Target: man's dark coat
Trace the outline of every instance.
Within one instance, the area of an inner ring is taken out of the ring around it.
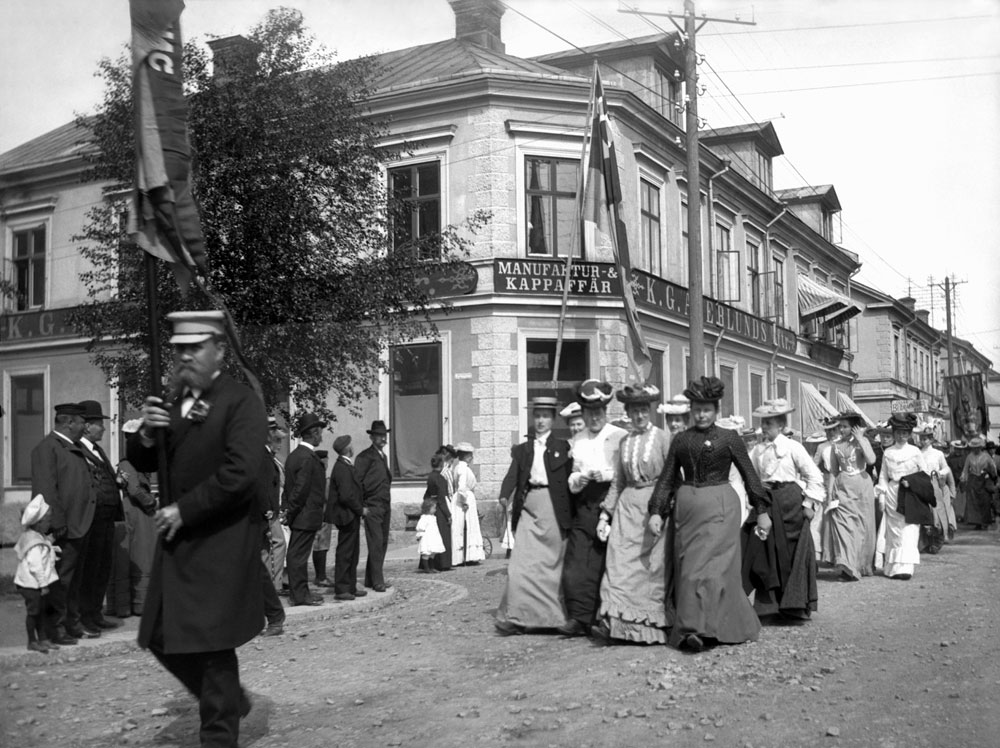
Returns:
[[[326,479],[324,466],[316,451],[301,443],[288,457],[285,463],[285,483],[282,507],[285,513],[287,524],[291,529],[306,531],[319,531],[323,522],[326,493]]]
[[[52,510],[51,525],[54,531],[65,531],[65,538],[74,539],[85,536],[92,523],[96,505],[96,494],[83,445],[71,442],[54,432],[49,432],[31,452],[32,478],[32,497],[41,494]]]
[[[138,637],[139,645],[148,647],[158,614],[162,616],[163,651],[167,654],[221,651],[236,648],[255,637],[265,623],[260,572],[261,527],[259,483],[263,480],[262,461],[268,433],[266,412],[260,400],[250,389],[221,373],[201,397],[210,407],[203,421],[180,418],[180,401],[173,406],[167,442],[170,493],[169,502],[178,506],[183,524],[172,541],[158,543]],[[152,472],[157,469],[156,447],[144,447],[137,433],[128,441],[127,458],[139,471]]]
[[[328,498],[324,521],[335,525],[339,528],[348,525],[354,520],[362,516],[363,508],[363,490],[353,465],[341,456],[334,463],[330,480]]]

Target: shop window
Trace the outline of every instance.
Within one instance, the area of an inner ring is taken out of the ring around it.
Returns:
[[[430,473],[430,459],[442,440],[442,407],[441,348],[439,343],[393,346],[390,351],[390,422],[390,451],[394,476],[403,479],[417,479],[425,477]]]
[[[424,260],[439,260],[439,248],[429,242],[441,231],[441,185],[440,162],[432,162],[392,168],[388,170],[393,249],[414,245],[417,259]]]
[[[13,261],[16,311],[23,311],[44,306],[45,302],[46,272],[45,274],[46,229],[45,224],[13,232]]]
[[[758,373],[750,372],[749,378],[750,380],[750,406],[752,411],[759,407],[762,403],[764,399],[764,375]]]
[[[575,400],[575,387],[584,380],[590,378],[589,353],[589,345],[588,341],[563,340],[560,356],[559,370],[553,391],[552,380],[555,363],[556,341],[551,339],[527,339],[526,344],[526,363],[527,397],[528,401],[536,397],[555,397],[563,406]],[[557,436],[569,439],[569,432],[562,418],[557,417],[553,425],[553,431]],[[529,430],[533,428],[530,412],[528,418]]]
[[[13,485],[27,485],[31,483],[31,452],[45,435],[44,380],[44,374],[10,376],[10,447],[11,481]]]
[[[735,414],[735,367],[719,365],[719,376],[725,387],[723,398],[721,404],[720,417],[727,417]]]
[[[640,207],[642,246],[642,254],[639,268],[655,275],[660,275],[661,241],[660,196],[660,190],[652,184],[644,180],[640,180]]]
[[[529,157],[525,159],[526,173],[526,201],[527,229],[526,246],[529,255],[564,256],[570,251],[576,256],[581,256],[582,237],[578,236],[578,245],[570,248],[573,232],[573,223],[576,219],[576,193],[579,176],[579,160],[533,157]]]

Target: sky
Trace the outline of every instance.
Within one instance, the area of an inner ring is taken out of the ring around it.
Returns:
[[[697,13],[723,19],[755,20],[755,27],[709,21],[697,36],[698,51],[705,55],[698,82],[707,88],[698,105],[708,128],[754,121],[772,120],[786,155],[774,162],[774,187],[834,184],[842,206],[840,244],[861,256],[860,282],[897,297],[913,295],[940,329],[945,327],[943,281],[949,275],[956,279],[955,332],[1000,366],[1000,159],[1000,0],[761,0],[754,6],[741,0],[699,0]],[[0,0],[0,153],[92,111],[101,97],[101,83],[94,75],[99,58],[120,55],[129,37],[128,0]],[[446,0],[187,0],[181,26],[185,38],[202,40],[245,32],[279,4],[299,8],[318,39],[342,59],[442,40],[454,35],[454,16]],[[631,8],[646,13],[682,10],[682,0],[507,0],[502,32],[507,52],[521,57],[674,30],[668,18],[620,12]]]

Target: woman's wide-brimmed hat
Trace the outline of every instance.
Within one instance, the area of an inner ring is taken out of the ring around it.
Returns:
[[[856,411],[850,410],[840,412],[836,418],[839,421],[847,421],[855,425],[865,425],[865,420],[864,415]]]
[[[725,418],[717,419],[715,423],[717,427],[742,433],[746,425],[746,420],[742,416],[734,415]]]
[[[464,441],[463,442],[459,442],[454,445],[454,448],[457,453],[467,453],[471,454],[474,452],[474,448],[472,444],[468,442]]]
[[[806,437],[805,442],[814,444],[823,443],[827,441],[827,437],[825,431],[817,431]]]
[[[893,430],[906,430],[913,431],[917,425],[917,417],[912,413],[904,412],[906,413],[894,413],[890,418],[888,422],[888,427]]]
[[[605,407],[611,400],[613,396],[613,387],[607,382],[594,379],[589,379],[580,383],[577,388],[576,393],[577,402],[584,408],[590,408]]]
[[[559,415],[566,420],[577,417],[582,417],[582,409],[579,403],[574,401],[559,411]]]
[[[824,430],[829,430],[838,428],[842,416],[839,414],[837,415],[822,417],[821,422]]]
[[[931,424],[927,424],[922,427],[917,429],[916,433],[921,436],[927,436],[934,437],[935,431],[935,427]]]
[[[986,442],[984,438],[979,436],[977,436],[969,440],[968,445],[969,449],[980,449],[985,448]]]
[[[652,402],[660,400],[661,396],[660,390],[656,387],[652,385],[626,385],[615,394],[618,401],[625,405],[636,404],[648,404]]]
[[[678,394],[672,397],[670,401],[660,404],[657,408],[657,412],[666,415],[686,415],[690,413],[690,401],[684,394]]]
[[[765,418],[786,415],[795,411],[795,408],[787,399],[781,398],[766,400],[752,412],[752,416],[756,418]]]
[[[691,402],[719,402],[723,398],[725,390],[725,385],[719,378],[702,376],[697,380],[689,381],[688,387],[682,392]]]

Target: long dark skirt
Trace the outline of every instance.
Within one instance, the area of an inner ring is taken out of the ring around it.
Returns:
[[[766,558],[768,573],[753,575],[752,586],[756,593],[754,607],[758,615],[781,614],[788,617],[806,619],[817,609],[818,597],[815,554],[809,525],[802,508],[803,490],[795,483],[786,483],[769,491],[772,503],[769,511],[773,525],[766,541],[761,541],[751,532],[747,539],[747,558]]]
[[[740,542],[741,502],[734,489],[728,484],[702,487],[681,486],[677,492],[672,522],[667,526],[668,538],[667,603],[668,622],[674,620],[668,643],[678,646],[687,635],[694,634],[723,643],[739,643],[757,639],[761,625],[741,585],[741,547]]]
[[[432,568],[442,571],[447,571],[452,569],[452,557],[451,528],[448,518],[439,512],[436,516],[437,525],[444,545],[445,551],[434,556],[431,562]]]
[[[596,621],[598,611],[600,585],[605,567],[606,544],[597,538],[596,529],[600,514],[600,504],[610,488],[610,483],[589,483],[577,497],[576,512],[569,532],[563,568],[563,590],[567,617],[589,626]]]

